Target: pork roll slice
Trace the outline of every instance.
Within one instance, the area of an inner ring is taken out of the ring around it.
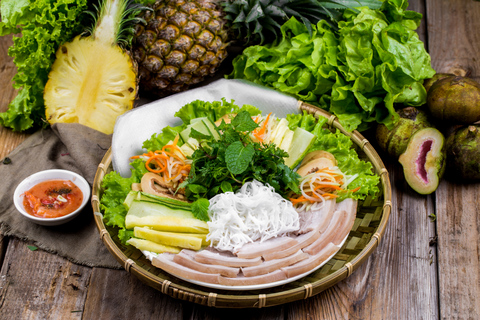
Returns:
[[[293,265],[282,268],[281,269],[286,275],[289,278],[297,276],[303,274],[312,270],[316,267],[323,263],[331,256],[337,252],[339,248],[332,243],[328,243],[323,249],[316,254],[312,255],[308,258],[297,263]]]
[[[287,279],[286,274],[280,270],[276,270],[276,271],[269,273],[257,276],[251,277],[238,276],[237,278],[231,278],[220,276],[218,276],[218,280],[221,285],[234,286],[246,286],[263,284],[275,282]]]
[[[236,268],[219,265],[214,265],[201,263],[194,260],[194,256],[188,251],[194,252],[190,250],[183,250],[174,256],[173,261],[183,266],[200,272],[212,274],[219,274],[228,277],[235,277],[240,273],[240,268]]]
[[[253,266],[258,265],[262,263],[262,258],[260,257],[255,258],[251,259],[246,259],[240,258],[233,256],[229,256],[207,250],[204,249],[196,253],[194,258],[197,262],[206,264],[219,265],[230,267],[242,267]]]
[[[175,254],[167,253],[163,253],[158,255],[152,259],[152,264],[157,267],[175,276],[191,280],[209,283],[216,284],[220,283],[218,279],[219,275],[211,274],[197,271],[179,264],[174,261]]]
[[[252,277],[261,275],[269,273],[279,269],[296,263],[309,257],[309,255],[305,253],[301,250],[299,250],[294,254],[289,256],[281,259],[276,259],[264,262],[260,265],[248,267],[242,267],[242,272],[245,277]]]
[[[257,241],[245,244],[239,250],[235,252],[238,257],[245,259],[250,259],[260,257],[264,254],[272,253],[277,251],[281,251],[286,249],[297,244],[297,242],[295,239],[285,236],[281,236],[283,237],[278,237],[269,239],[263,242]]]

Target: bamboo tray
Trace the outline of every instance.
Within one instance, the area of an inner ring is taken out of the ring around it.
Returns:
[[[319,293],[351,275],[372,253],[378,245],[385,231],[392,205],[391,200],[391,187],[387,171],[381,159],[369,142],[358,131],[348,132],[342,127],[334,115],[308,104],[299,102],[299,110],[308,112],[317,117],[324,117],[328,119],[327,124],[331,130],[338,129],[352,140],[361,158],[371,162],[376,172],[380,177],[379,193],[375,199],[369,198],[359,202],[357,214],[354,225],[346,241],[338,253],[321,268],[305,277],[293,282],[277,287],[267,289],[246,291],[231,291],[205,288],[179,279],[162,270],[155,267],[148,261],[138,249],[122,245],[117,237],[117,230],[103,224],[103,215],[98,204],[103,192],[101,185],[104,176],[112,170],[112,154],[110,148],[99,165],[96,174],[93,187],[91,200],[96,224],[99,230],[101,238],[111,253],[126,270],[136,276],[143,282],[169,296],[203,305],[222,308],[257,308],[268,307],[308,298]]]

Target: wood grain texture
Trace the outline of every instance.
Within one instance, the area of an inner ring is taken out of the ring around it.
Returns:
[[[7,251],[0,274],[0,319],[81,319],[81,313],[85,302],[91,270],[90,268],[79,266],[55,255],[39,250],[33,251],[28,248],[26,243],[15,239],[10,239]]]
[[[10,102],[17,95],[17,90],[13,89],[12,83],[12,79],[16,72],[16,68],[11,57],[7,53],[9,47],[13,44],[12,40],[12,36],[4,36],[0,38],[0,88],[1,92],[0,97],[0,112],[6,111]],[[4,159],[12,150],[29,135],[26,133],[22,133],[14,132],[10,129],[0,126],[0,150],[0,160]]]
[[[480,319],[480,234],[479,225],[480,209],[478,197],[480,190],[480,184],[461,184],[451,180],[442,182],[435,194],[438,240],[438,264],[440,319]],[[430,52],[432,59],[432,65],[437,72],[448,72],[460,75],[469,75],[477,81],[480,81],[480,14],[480,2],[474,1],[450,0],[427,0],[428,35]]]

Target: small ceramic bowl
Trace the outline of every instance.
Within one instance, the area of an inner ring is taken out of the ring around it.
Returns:
[[[53,226],[63,224],[71,220],[77,216],[89,201],[91,189],[87,181],[83,177],[76,173],[68,170],[52,169],[50,170],[41,171],[31,175],[23,180],[17,187],[14,193],[14,197],[13,198],[15,206],[20,213],[29,220],[35,223],[46,226]],[[37,184],[47,180],[70,180],[83,192],[83,201],[79,208],[69,214],[55,218],[46,218],[36,217],[26,212],[23,203],[24,198],[23,194]]]

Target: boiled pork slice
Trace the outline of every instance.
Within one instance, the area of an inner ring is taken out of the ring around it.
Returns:
[[[324,205],[320,209],[312,210],[311,208],[308,210],[302,210],[298,212],[300,221],[300,227],[296,234],[301,234],[306,233],[315,229],[319,230],[322,232],[324,231],[330,220],[335,209],[336,203],[336,199],[332,199],[328,200],[325,200]]]
[[[318,239],[308,246],[303,249],[303,251],[311,255],[315,255],[325,248],[330,242],[332,242],[335,237],[337,232],[341,227],[343,222],[347,217],[347,212],[343,211],[335,211],[332,219],[326,231],[320,235]]]
[[[215,284],[219,284],[219,275],[211,274],[197,271],[179,264],[174,261],[175,254],[167,253],[163,253],[158,255],[152,259],[152,264],[156,267],[160,268],[167,272],[179,277],[191,280],[209,283]]]
[[[308,258],[310,256],[301,250],[299,250],[294,254],[281,259],[276,259],[264,262],[258,266],[244,267],[241,268],[242,272],[245,277],[252,277],[272,272],[281,268],[291,265],[300,261]]]
[[[308,258],[297,263],[293,265],[282,268],[281,269],[286,275],[289,278],[297,276],[312,270],[313,269],[324,262],[339,249],[337,246],[332,243],[328,243],[323,249],[316,254],[312,255]]]
[[[232,256],[228,256],[223,254],[214,252],[209,250],[201,250],[195,254],[195,260],[200,263],[210,264],[217,265],[221,265],[229,267],[240,267],[253,266],[258,265],[262,263],[262,258],[260,257],[255,258],[251,259],[245,259]]]
[[[219,265],[206,264],[198,262],[194,259],[195,251],[184,249],[181,252],[175,255],[173,261],[188,268],[190,268],[200,272],[214,274],[219,274],[228,277],[236,277],[240,272],[240,268],[236,268]]]
[[[263,284],[275,282],[287,279],[286,274],[281,270],[276,270],[276,271],[269,273],[257,276],[251,277],[245,277],[241,275],[236,278],[231,278],[219,276],[218,281],[221,285],[232,286],[246,286]]]
[[[284,250],[292,246],[297,244],[296,240],[290,237],[282,236],[284,237],[280,237],[272,238],[262,242],[258,241],[245,244],[235,253],[239,258],[250,259],[260,257],[265,254],[271,253]]]
[[[265,261],[284,258],[293,254],[299,250],[309,245],[319,238],[320,234],[316,229],[307,233],[302,234],[298,236],[292,235],[288,236],[296,240],[298,243],[282,251],[277,251],[269,253],[266,253],[262,255]]]

